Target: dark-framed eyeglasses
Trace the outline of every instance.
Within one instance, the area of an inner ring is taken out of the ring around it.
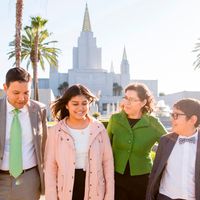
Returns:
[[[138,102],[142,100],[138,99],[135,99],[131,97],[124,96],[123,98],[122,96],[122,98],[130,103],[134,102]]]
[[[170,113],[171,117],[175,120],[176,120],[180,117],[178,116],[186,116],[186,114],[182,113]]]

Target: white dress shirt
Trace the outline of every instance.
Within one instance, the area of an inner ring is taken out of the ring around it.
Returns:
[[[86,162],[88,158],[88,148],[89,140],[90,130],[90,126],[88,126],[84,129],[73,129],[68,126],[67,126],[70,132],[70,134],[73,138],[75,143],[76,154],[76,158],[75,167],[77,169],[81,169],[85,170],[86,168]]]
[[[22,130],[22,151],[23,165],[23,169],[28,169],[33,167],[37,165],[35,152],[34,147],[32,130],[30,120],[29,114],[27,106],[23,107],[25,108],[19,109],[20,113],[18,114]],[[1,168],[1,170],[9,170],[9,155],[10,137],[10,130],[13,117],[14,114],[13,114],[12,110],[16,109],[7,101],[7,105],[6,122],[6,133],[5,142],[4,153]]]
[[[183,144],[179,144],[179,138],[191,138],[187,137],[179,136],[167,162],[167,164],[162,176],[159,191],[159,193],[163,194],[173,199],[181,198],[182,199],[191,200],[195,200],[195,167],[196,155],[197,147],[198,133],[196,130],[196,133],[192,136],[191,137],[195,137],[195,144],[187,142]]]

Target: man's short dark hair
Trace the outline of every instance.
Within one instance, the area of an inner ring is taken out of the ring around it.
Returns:
[[[30,82],[31,80],[31,76],[24,68],[18,67],[14,67],[16,68],[12,68],[9,70],[8,71],[6,75],[6,84],[8,88],[10,84],[12,82],[18,81],[19,82]]]
[[[197,122],[195,123],[195,127],[198,127],[200,123],[200,100],[191,98],[184,98],[186,99],[179,100],[179,101],[175,103],[173,107],[175,107],[177,109],[182,111],[187,117],[187,118],[191,118],[193,115],[197,116]]]

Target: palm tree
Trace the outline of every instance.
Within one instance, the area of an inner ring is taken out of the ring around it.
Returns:
[[[69,85],[68,82],[63,82],[62,85],[61,83],[57,89],[59,90],[60,95],[63,95],[66,90],[67,90]]]
[[[197,52],[198,54],[197,53],[197,58],[195,62],[193,63],[195,67],[195,69],[200,68],[200,42],[197,42],[194,50],[193,51],[193,52]],[[200,38],[199,39],[200,41]]]
[[[45,59],[50,66],[51,67],[58,67],[58,62],[57,58],[60,51],[58,48],[52,47],[48,47],[52,44],[54,44],[58,42],[56,41],[50,41],[46,42],[46,41],[49,37],[51,35],[44,27],[47,21],[38,16],[39,17],[31,17],[31,26],[27,26],[24,28],[24,32],[22,36],[21,59],[22,61],[28,59],[27,64],[27,69],[31,63],[33,70],[33,78],[34,94],[34,98],[35,100],[39,100],[38,89],[38,63],[39,63],[42,69],[45,70],[44,63],[45,65]],[[14,55],[14,50],[8,53],[10,58],[9,59],[13,57]],[[14,45],[14,41],[10,43],[10,47]]]
[[[16,27],[15,44],[15,53],[16,63],[16,67],[20,67],[21,59],[21,37],[22,21],[22,16],[23,4],[23,0],[17,0],[16,5]]]
[[[120,96],[122,92],[123,89],[122,88],[117,82],[114,82],[113,85],[113,96]]]

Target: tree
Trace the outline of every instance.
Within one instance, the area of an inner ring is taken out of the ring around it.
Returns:
[[[15,43],[15,55],[16,63],[16,67],[20,67],[21,59],[21,37],[22,21],[22,16],[23,4],[23,0],[17,0],[16,5],[16,26]]]
[[[165,96],[165,93],[164,92],[160,92],[159,94],[160,98],[161,96]]]
[[[69,85],[68,82],[63,82],[62,85],[61,83],[57,89],[59,90],[60,95],[63,95],[66,90],[67,90]]]
[[[123,88],[122,90],[122,87],[116,82],[114,82],[113,85],[113,96],[121,96]]]
[[[195,47],[193,51],[193,52],[197,52],[198,53],[197,56],[196,60],[193,64],[195,67],[195,69],[200,68],[200,42],[197,42]],[[199,39],[200,41],[200,38]]]
[[[48,21],[42,18],[38,16],[36,17],[31,17],[31,26],[27,26],[24,28],[24,32],[22,36],[21,58],[22,62],[24,60],[28,60],[27,63],[27,69],[31,63],[33,70],[33,78],[34,94],[34,98],[35,100],[39,100],[38,89],[38,63],[39,63],[42,69],[45,70],[45,60],[50,66],[51,67],[58,67],[58,62],[57,58],[60,51],[59,49],[51,46],[49,45],[53,45],[58,42],[56,41],[46,41],[52,33],[49,33],[47,29],[44,29],[45,25]],[[7,54],[9,54],[9,59],[13,57],[15,55],[15,51],[13,50]],[[10,42],[10,46],[13,46],[15,41]]]

